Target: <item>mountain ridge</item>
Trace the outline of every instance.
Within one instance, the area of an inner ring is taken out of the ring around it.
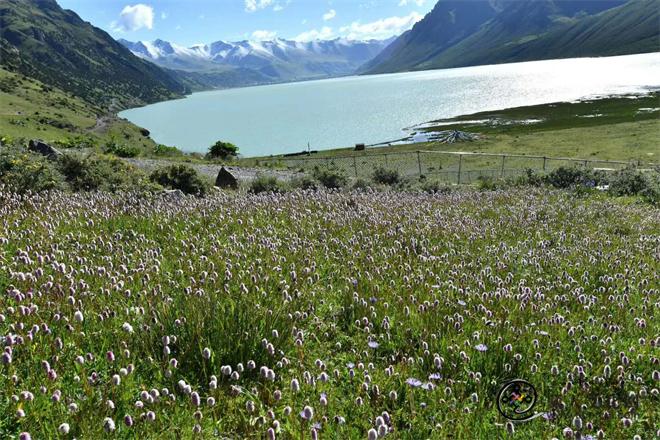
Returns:
[[[9,70],[21,73],[62,89],[99,106],[111,108],[121,108],[155,102],[180,96],[188,91],[183,84],[166,71],[136,57],[104,31],[82,20],[75,12],[62,9],[55,0],[3,0],[0,4],[0,64]]]
[[[571,57],[616,55],[660,51],[660,0],[562,0],[439,0],[431,12],[371,61],[362,66],[359,73],[370,74],[457,67]],[[469,8],[481,14],[470,17],[460,13]],[[444,33],[433,33],[438,26]],[[443,25],[452,18],[451,26]]]
[[[278,38],[272,40],[256,41],[246,40],[234,42],[220,41],[187,47],[159,39],[151,41],[140,41],[134,42],[123,39],[117,40],[134,54],[163,68],[173,70],[179,78],[196,81],[215,87],[231,85],[247,85],[332,77],[354,74],[359,67],[377,55],[393,41],[394,37],[384,40],[350,40],[341,38],[303,42]],[[240,76],[246,77],[244,81],[240,81]]]

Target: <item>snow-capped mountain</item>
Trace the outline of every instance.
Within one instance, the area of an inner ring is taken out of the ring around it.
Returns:
[[[122,39],[118,41],[136,55],[163,67],[180,71],[180,75],[198,78],[202,76],[207,78],[240,74],[251,78],[249,83],[261,83],[286,81],[347,75],[354,73],[357,69],[380,53],[394,39],[380,40],[356,41],[338,38],[333,40],[302,42],[280,39],[268,41],[250,41],[228,42],[220,41],[186,47],[162,40],[133,42]],[[222,86],[222,80],[213,86]]]

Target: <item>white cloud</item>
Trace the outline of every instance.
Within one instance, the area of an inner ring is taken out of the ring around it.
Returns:
[[[152,7],[144,4],[137,4],[135,5],[128,5],[123,8],[117,21],[112,22],[111,27],[114,30],[118,32],[129,31],[135,31],[144,28],[149,29],[153,29],[154,11]]]
[[[252,38],[255,40],[259,41],[272,40],[276,38],[277,32],[275,31],[261,30],[257,30],[252,33]]]
[[[417,12],[413,12],[406,16],[399,17],[395,16],[382,19],[372,22],[363,24],[358,21],[354,22],[348,26],[340,28],[341,34],[347,38],[353,40],[386,38],[400,34],[409,29],[417,22],[421,20],[423,16]]]
[[[326,21],[332,20],[332,19],[336,17],[336,12],[334,9],[330,9],[329,11],[324,14],[323,15],[323,20]]]
[[[426,0],[400,0],[399,2],[399,6],[405,6],[414,4],[418,6],[418,7],[423,5],[424,4]]]
[[[284,9],[284,8],[281,4],[277,4],[273,6],[273,11],[278,12]]]
[[[245,10],[248,12],[254,12],[260,9],[262,9],[266,8],[272,4],[274,0],[245,0]]]
[[[326,40],[332,38],[334,35],[332,28],[325,26],[319,30],[315,29],[301,33],[296,37],[293,39],[301,42],[305,42],[317,40]]]
[[[168,15],[166,12],[161,12],[161,15],[160,16],[162,20],[163,20],[167,19]]]

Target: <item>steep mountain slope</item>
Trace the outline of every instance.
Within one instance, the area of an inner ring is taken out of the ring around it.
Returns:
[[[299,42],[281,39],[265,41],[216,42],[209,44],[186,47],[161,40],[150,42],[132,42],[124,40],[118,40],[136,55],[165,68],[177,70],[178,76],[189,79],[194,78],[206,80],[214,83],[218,86],[230,86],[244,78],[245,84],[276,82],[346,75],[354,73],[357,68],[373,58],[395,39],[386,40],[353,41],[344,39],[337,39],[325,41]]]
[[[172,98],[185,91],[184,86],[169,73],[135,56],[105,32],[85,22],[74,12],[61,9],[55,0],[1,0],[0,5],[0,65],[9,70],[18,72],[35,78],[46,84],[54,85],[99,106],[120,108]]]
[[[615,8],[583,19],[548,33],[536,39],[504,49],[498,56],[502,60],[516,60],[588,56],[602,56],[652,52],[660,50],[660,0],[637,0]]]
[[[366,73],[373,73],[453,67],[565,57],[610,55],[656,51],[660,50],[660,23],[658,15],[660,0],[534,0],[440,0],[434,9],[408,33],[403,35],[373,61],[362,69]],[[473,32],[466,36],[464,27],[458,34],[445,35],[441,38],[436,37],[428,30],[446,21],[448,15],[455,17],[462,6],[470,5],[481,11],[491,9],[494,15],[477,26],[472,26]]]
[[[426,60],[445,49],[450,47],[477,31],[481,26],[497,14],[496,6],[493,2],[484,0],[467,1],[463,0],[441,0],[425,18],[414,25],[412,29],[401,36],[389,47],[361,69],[370,73],[380,73],[405,70],[412,70],[418,64]]]

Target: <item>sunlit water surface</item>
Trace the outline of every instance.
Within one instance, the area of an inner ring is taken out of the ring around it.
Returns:
[[[324,80],[195,93],[183,99],[159,103],[122,112],[121,116],[150,130],[152,138],[160,143],[177,146],[186,151],[204,152],[217,140],[226,140],[238,145],[243,156],[252,156],[296,152],[307,148],[307,142],[316,150],[350,146],[356,143],[376,143],[400,138],[404,128],[432,120],[483,111],[561,101],[570,101],[597,95],[637,93],[660,88],[660,53],[616,57],[555,60],[369,76],[357,76]]]

